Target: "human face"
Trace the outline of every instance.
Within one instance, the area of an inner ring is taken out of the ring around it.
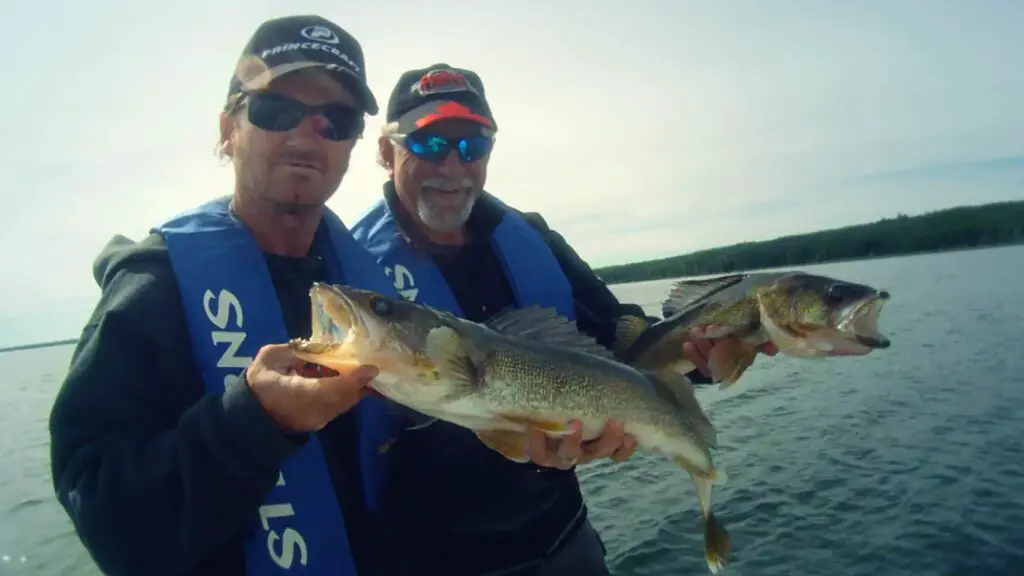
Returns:
[[[221,131],[226,153],[233,159],[239,192],[247,200],[254,201],[281,212],[294,213],[307,212],[322,207],[337,189],[349,165],[351,153],[358,137],[341,124],[356,125],[361,134],[362,112],[354,95],[328,74],[318,70],[300,70],[275,79],[264,92],[245,96],[236,109],[221,116]],[[255,118],[259,124],[282,118],[288,99],[312,107],[333,104],[345,106],[353,112],[341,114],[320,110],[303,117],[294,127],[284,130],[265,130],[249,121]],[[323,137],[340,131],[344,133],[342,141]]]
[[[469,218],[471,211],[485,184],[489,152],[473,162],[463,161],[456,150],[452,150],[447,156],[437,162],[417,157],[406,146],[393,144],[394,138],[391,142],[381,143],[389,148],[381,155],[392,155],[391,172],[397,194],[403,204],[424,226],[438,233],[451,233],[461,228]],[[425,136],[438,136],[444,138],[470,137],[483,135],[490,136],[490,132],[478,123],[462,119],[438,120],[413,134],[420,139]]]

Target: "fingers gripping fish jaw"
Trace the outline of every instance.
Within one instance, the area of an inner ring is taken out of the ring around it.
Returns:
[[[360,325],[359,317],[346,300],[335,297],[334,288],[328,285],[316,283],[310,290],[312,325],[312,332],[309,339],[293,339],[288,343],[300,359],[336,370],[357,367],[360,363],[360,344],[366,342],[365,338],[359,337],[367,332],[364,326]]]

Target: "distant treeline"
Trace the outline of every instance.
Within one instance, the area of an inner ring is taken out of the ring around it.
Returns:
[[[744,270],[794,266],[848,260],[1024,243],[1024,200],[945,209],[915,216],[900,215],[871,223],[778,238],[766,241],[741,243],[662,259],[599,268],[594,271],[608,284],[723,273]]]

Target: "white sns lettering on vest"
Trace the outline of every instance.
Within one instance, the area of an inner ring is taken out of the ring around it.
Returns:
[[[400,264],[396,264],[393,269],[390,267],[385,267],[385,273],[391,278],[396,289],[407,301],[415,301],[419,289],[415,287],[415,280],[411,273],[407,268]]]
[[[247,336],[242,329],[244,319],[242,305],[236,296],[229,291],[221,289],[217,297],[209,290],[205,291],[203,297],[203,307],[210,322],[220,329],[210,333],[214,345],[229,344],[215,365],[219,368],[244,369],[252,362],[252,358],[247,356],[236,356],[237,352]],[[235,326],[239,330],[227,330],[233,311],[236,318]],[[225,386],[235,378],[234,374],[229,374],[224,377]],[[216,314],[211,307],[212,300],[216,300]]]
[[[228,344],[216,364],[217,368],[233,370],[223,376],[225,385],[237,378],[235,370],[246,368],[252,361],[251,356],[237,356],[240,347],[248,335],[242,330],[244,319],[242,304],[232,292],[223,289],[215,296],[211,290],[205,290],[203,297],[203,306],[208,319],[218,330],[211,331],[210,335],[214,345]],[[301,565],[307,564],[307,546],[300,532],[293,527],[286,527],[280,534],[269,525],[271,520],[282,520],[296,516],[292,504],[288,502],[263,504],[258,510],[263,529],[267,534],[266,538],[267,548],[271,558],[278,566],[287,569],[293,565],[297,551]],[[279,478],[276,486],[285,486],[284,474],[279,472]],[[216,300],[216,313],[211,305]],[[272,491],[269,497],[275,496]]]

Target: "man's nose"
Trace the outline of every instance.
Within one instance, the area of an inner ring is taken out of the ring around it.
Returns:
[[[299,137],[312,139],[318,137],[320,132],[319,127],[323,125],[325,121],[325,119],[312,116],[305,116],[300,121],[292,130],[293,134]]]
[[[445,158],[440,163],[439,171],[446,176],[461,176],[465,174],[465,166],[460,157],[457,150],[451,150]]]

